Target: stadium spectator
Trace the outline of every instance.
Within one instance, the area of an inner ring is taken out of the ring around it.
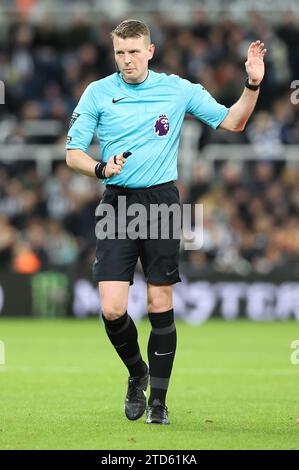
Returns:
[[[286,14],[276,26],[258,14],[249,15],[248,22],[240,25],[232,19],[210,20],[203,11],[198,11],[190,24],[182,26],[178,22],[166,20],[162,14],[156,14],[153,35],[159,46],[153,65],[156,70],[180,71],[190,80],[189,65],[205,61],[205,67],[197,69],[194,79],[201,82],[221,102],[224,97],[223,80],[229,81],[242,72],[242,63],[247,43],[258,34],[267,35],[270,53],[267,60],[273,82],[269,87],[270,74],[266,74],[265,83],[258,108],[248,127],[248,140],[261,142],[266,153],[260,153],[264,159],[279,155],[281,144],[299,144],[299,112],[289,101],[289,82],[297,79],[298,63],[297,45],[299,34],[298,22],[295,14]],[[92,21],[79,12],[63,30],[48,15],[33,23],[27,15],[16,18],[2,33],[3,41],[0,52],[0,78],[6,84],[6,107],[0,106],[0,141],[7,143],[39,142],[38,138],[24,133],[24,120],[53,119],[60,121],[66,130],[66,118],[89,82],[114,71],[114,61],[107,38],[112,25],[107,20]],[[248,163],[242,166],[238,180],[233,183],[231,169],[224,171],[221,166],[210,167],[202,161],[182,202],[201,202],[206,193],[213,199],[215,185],[223,188],[221,205],[211,213],[212,223],[226,231],[225,246],[217,246],[215,256],[208,259],[212,269],[238,270],[242,264],[241,241],[245,227],[253,232],[258,244],[263,246],[263,253],[259,253],[258,260],[271,256],[270,270],[296,263],[297,257],[294,244],[280,246],[282,257],[274,256],[273,239],[279,225],[287,227],[289,218],[299,211],[298,168],[275,164],[263,169],[264,161],[256,166]],[[51,178],[37,177],[36,166],[27,173],[20,164],[12,164],[0,166],[0,214],[6,221],[3,226],[0,270],[11,266],[14,244],[36,221],[45,231],[49,220],[58,220],[70,235],[74,236],[81,261],[93,256],[94,235],[85,228],[90,225],[101,189],[79,177],[67,176],[68,171],[55,166]],[[201,145],[211,142],[246,142],[245,134],[217,133],[205,128]],[[42,259],[42,267],[48,266],[48,259],[42,248],[43,242],[29,241]],[[256,195],[262,201],[262,209],[254,221],[250,200]],[[259,272],[262,263],[256,262],[247,269]],[[169,57],[167,47],[170,40],[176,53]],[[219,73],[219,63],[226,63],[223,77]],[[95,48],[101,60],[100,68],[95,62]],[[56,136],[56,142],[64,142],[64,134]],[[193,266],[199,271],[204,268],[199,262]],[[3,241],[9,239],[8,232],[12,235],[5,249]],[[87,61],[81,51],[89,51]],[[269,176],[260,176],[267,171]]]
[[[171,22],[162,15],[155,15],[154,39],[159,43],[159,51],[153,62],[153,68],[171,73],[176,73],[192,81],[201,83],[221,102],[228,105],[237,98],[241,90],[244,74],[243,62],[248,44],[258,34],[269,44],[269,54],[267,60],[268,72],[265,77],[265,82],[258,109],[268,109],[273,106],[273,123],[281,129],[277,131],[284,143],[291,143],[299,112],[290,108],[289,91],[289,85],[292,80],[298,79],[298,45],[299,31],[298,22],[295,14],[286,14],[277,27],[258,14],[250,14],[248,23],[240,24],[232,19],[224,18],[220,21],[208,19],[204,11],[199,10],[194,13],[193,20],[189,26],[182,25],[173,20]],[[6,87],[6,108],[3,118],[8,120],[10,115],[15,115],[20,119],[55,119],[62,122],[66,130],[66,117],[77,101],[88,83],[112,73],[115,67],[107,39],[111,24],[107,21],[90,20],[83,12],[77,12],[63,30],[54,21],[48,14],[33,23],[28,16],[19,16],[4,33],[4,41],[0,53],[0,80],[4,80]],[[280,110],[281,106],[289,108],[288,112]],[[237,139],[245,140],[245,136],[238,135]],[[15,127],[21,127],[20,122],[16,122]],[[280,104],[282,100],[283,95],[284,105]],[[212,132],[212,140],[216,136]],[[57,135],[56,142],[61,137]]]

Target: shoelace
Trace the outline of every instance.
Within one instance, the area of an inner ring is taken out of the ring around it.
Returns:
[[[161,404],[153,406],[150,406],[150,410],[152,414],[153,412],[157,411],[161,411],[164,415],[167,411],[168,413],[168,408],[165,406]]]

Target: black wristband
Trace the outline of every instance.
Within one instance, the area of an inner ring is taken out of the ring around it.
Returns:
[[[260,87],[260,85],[254,85],[249,83],[249,79],[247,78],[245,82],[245,87],[246,87],[251,90],[253,91],[257,91]]]
[[[106,179],[106,176],[104,176],[104,172],[106,165],[106,163],[99,161],[95,167],[95,174],[97,178],[102,179]]]

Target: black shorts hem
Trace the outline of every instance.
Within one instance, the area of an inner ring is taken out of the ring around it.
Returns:
[[[171,285],[175,284],[179,282],[182,282],[180,278],[174,279],[175,280],[171,280],[151,279],[147,278],[146,281],[147,284],[159,285],[160,286],[167,285]]]
[[[113,281],[128,282],[130,283],[130,287],[134,282],[133,279],[120,279],[119,277],[117,278],[105,277],[94,275],[93,274],[93,279],[95,282],[108,281]]]

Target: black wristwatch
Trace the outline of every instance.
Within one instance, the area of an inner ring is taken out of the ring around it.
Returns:
[[[249,81],[248,76],[245,82],[245,87],[246,87],[251,90],[253,91],[257,91],[260,87],[260,83],[259,85],[254,85],[249,83]]]

